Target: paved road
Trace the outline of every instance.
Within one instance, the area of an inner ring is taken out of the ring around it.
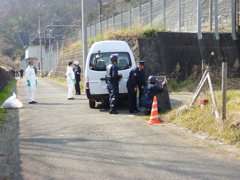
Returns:
[[[36,179],[64,179],[96,180],[133,179],[202,179],[239,179],[240,175],[239,166],[239,161],[233,159],[228,155],[211,149],[202,145],[198,145],[195,141],[189,139],[185,139],[177,134],[169,127],[160,125],[149,125],[139,117],[127,114],[127,105],[119,107],[120,115],[109,115],[104,106],[99,105],[95,110],[88,107],[88,101],[84,95],[78,97],[73,101],[67,101],[67,88],[61,85],[52,82],[46,79],[39,79],[39,84],[36,90],[36,99],[39,103],[35,105],[27,105],[27,89],[24,81],[21,82],[19,94],[19,98],[24,104],[24,109],[19,110],[19,135],[15,142],[15,153],[16,163],[14,167],[16,174],[15,179],[35,180]]]

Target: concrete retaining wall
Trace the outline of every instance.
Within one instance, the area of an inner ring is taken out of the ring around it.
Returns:
[[[203,33],[203,39],[199,41],[196,33],[186,33],[164,32],[157,32],[158,47],[158,51],[160,56],[160,61],[165,74],[168,76],[174,73],[182,77],[189,76],[192,72],[194,66],[201,66],[202,60],[206,60],[210,65],[217,64],[221,67],[221,62],[224,60],[228,62],[228,67],[233,68],[235,63],[239,61],[240,53],[240,45],[239,41],[233,41],[230,33],[221,33],[219,42],[216,39],[214,33]],[[214,57],[209,55],[214,51]],[[236,71],[240,70],[238,67]]]
[[[188,76],[193,72],[193,67],[198,66],[200,67],[202,60],[209,60],[210,64],[216,63],[216,61],[222,61],[222,59],[228,62],[229,69],[235,66],[240,58],[240,41],[233,41],[230,33],[224,33],[220,34],[220,41],[216,41],[214,33],[203,33],[203,39],[199,41],[196,33],[188,33],[166,32],[158,32],[156,38],[122,38],[116,39],[127,42],[133,53],[136,61],[143,60],[147,62],[145,69],[146,75],[146,79],[149,75],[153,75],[160,76],[165,75],[168,77],[177,77],[177,79],[183,79]],[[52,77],[54,77],[66,80],[65,72],[69,61],[74,61],[78,60],[82,69],[81,77],[83,81],[83,74],[84,74],[82,66],[83,63],[82,58],[82,49],[80,49],[61,55],[59,63]],[[214,56],[209,57],[210,53],[214,51]],[[239,67],[237,67],[236,72],[240,71]]]
[[[11,72],[10,71],[6,71],[0,67],[0,92],[8,85],[9,81],[13,79],[13,76]]]
[[[54,78],[58,78],[64,80],[66,80],[66,67],[67,67],[69,62],[71,61],[75,62],[73,61],[79,61],[82,72],[81,73],[81,78],[83,81],[83,70],[82,66],[83,62],[82,57],[82,49],[78,49],[80,50],[77,50],[64,54],[60,56],[59,62],[55,70],[54,71],[53,76]]]

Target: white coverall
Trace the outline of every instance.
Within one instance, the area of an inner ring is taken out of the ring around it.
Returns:
[[[73,84],[73,79],[75,79],[75,73],[74,75],[73,69],[70,65],[69,67],[68,65],[66,73],[68,86],[68,98],[72,98]]]
[[[36,82],[36,78],[35,69],[33,67],[29,66],[28,67],[26,70],[25,77],[26,75],[26,81],[29,80],[30,82],[30,86],[28,86],[28,96],[29,102],[35,101],[34,100],[35,90]]]

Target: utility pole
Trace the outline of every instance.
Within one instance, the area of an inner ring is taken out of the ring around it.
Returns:
[[[86,16],[86,10],[85,1],[87,0],[82,0],[82,29],[83,45],[83,67],[85,72],[85,67],[87,56],[88,51],[87,46],[87,31]]]
[[[42,57],[42,40],[41,36],[42,38],[41,24],[41,20],[40,7],[40,3],[38,6],[39,23],[39,32],[38,30],[39,36],[40,49],[39,53],[40,51],[40,61],[41,65],[40,63],[41,73],[41,77],[43,77],[43,72]]]
[[[50,59],[51,45],[51,34],[52,30],[49,30],[49,54],[48,52],[49,62],[47,63],[50,63]]]

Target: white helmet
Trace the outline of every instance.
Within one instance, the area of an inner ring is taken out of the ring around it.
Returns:
[[[74,65],[79,65],[79,63],[80,62],[76,61],[75,60]]]

